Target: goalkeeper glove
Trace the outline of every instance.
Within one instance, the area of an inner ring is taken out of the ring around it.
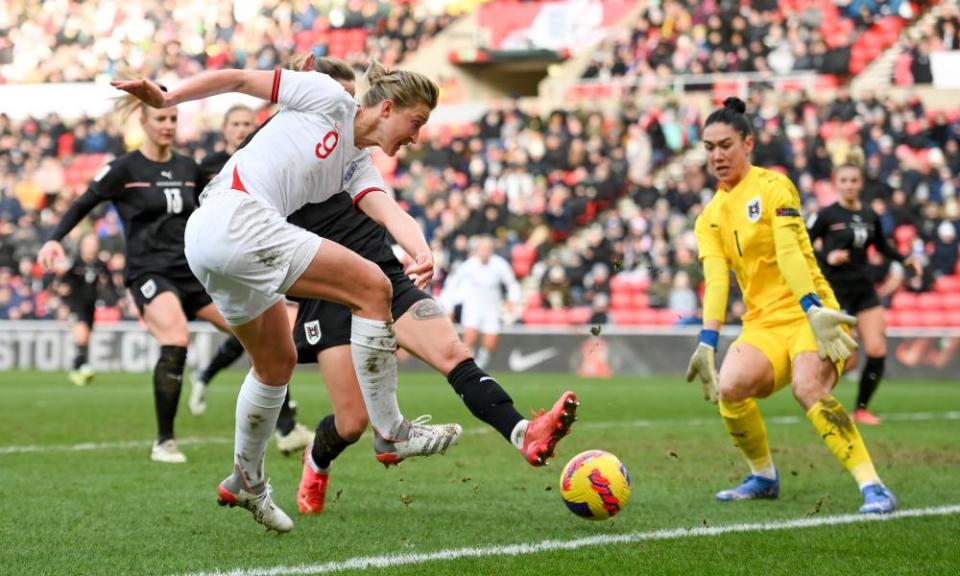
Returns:
[[[718,403],[718,378],[715,363],[715,352],[717,347],[719,335],[717,330],[702,330],[699,337],[699,342],[689,362],[686,375],[687,382],[692,382],[696,376],[700,378],[703,391],[704,399],[714,404]]]
[[[801,304],[807,316],[816,341],[818,354],[821,359],[829,359],[833,362],[849,358],[858,347],[856,342],[843,327],[853,327],[858,322],[856,318],[836,310],[824,307],[817,294],[811,293],[801,298]]]

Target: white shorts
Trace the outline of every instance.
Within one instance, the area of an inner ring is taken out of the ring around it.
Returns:
[[[283,295],[311,264],[322,242],[320,237],[290,223],[271,207],[265,206],[248,194],[233,190],[217,190],[207,194],[202,204],[189,218],[185,233],[185,253],[191,270],[204,287],[227,323],[232,326],[242,325],[258,317],[277,302],[284,299]]]
[[[500,313],[500,304],[493,305],[464,302],[461,308],[461,325],[465,328],[475,329],[482,334],[499,334],[501,328]]]

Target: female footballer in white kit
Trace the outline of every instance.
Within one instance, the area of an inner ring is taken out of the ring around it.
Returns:
[[[346,190],[358,208],[386,228],[415,261],[407,272],[427,281],[433,274],[433,256],[422,248],[420,227],[386,192],[382,177],[367,159],[367,147],[378,146],[392,156],[404,145],[415,142],[438,99],[438,87],[425,76],[410,71],[389,71],[374,62],[364,77],[369,86],[359,106],[337,81],[316,72],[224,70],[201,73],[168,93],[148,80],[116,81],[111,84],[160,109],[226,92],[239,92],[281,104],[281,111],[226,163],[201,196],[201,205],[190,218],[185,232],[185,251],[189,265],[248,352],[253,365],[244,382],[237,401],[235,443],[235,471],[217,487],[219,503],[246,507],[258,522],[281,533],[292,529],[292,520],[272,502],[263,467],[265,452],[297,358],[283,295],[332,300],[352,308],[351,353],[369,416],[376,433],[385,441],[375,443],[378,454],[392,450],[392,460],[444,452],[462,433],[458,424],[432,425],[412,423],[402,417],[396,399],[396,346],[391,317],[391,283],[377,265],[334,242],[325,240],[286,221],[286,217],[307,203],[318,203]]]

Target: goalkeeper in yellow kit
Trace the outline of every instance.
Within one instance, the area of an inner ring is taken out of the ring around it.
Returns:
[[[704,302],[704,327],[687,371],[687,380],[701,379],[706,400],[719,401],[719,411],[730,435],[747,460],[752,472],[740,486],[717,493],[717,500],[728,501],[779,497],[779,477],[769,450],[765,426],[754,398],[765,398],[791,383],[793,394],[828,447],[858,483],[864,499],[861,513],[889,513],[896,509],[896,498],[881,482],[854,422],[831,393],[846,360],[857,347],[847,332],[857,319],[840,312],[834,294],[818,267],[801,214],[799,194],[786,176],[750,164],[749,156],[753,146],[752,130],[742,100],[730,98],[705,121],[703,140],[708,156],[708,166],[719,181],[719,191],[697,219],[695,230],[706,283]],[[724,321],[728,295],[730,269],[734,272],[746,305],[742,333],[730,347],[718,376],[714,361],[719,329]]]

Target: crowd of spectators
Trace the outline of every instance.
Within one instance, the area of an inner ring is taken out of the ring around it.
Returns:
[[[74,2],[66,0],[30,0],[0,4],[0,82],[18,83],[73,82],[112,79],[118,75],[159,78],[186,77],[203,70],[229,67],[271,69],[295,55],[312,49],[319,55],[335,55],[362,67],[372,58],[393,66],[449,24],[451,18],[442,10],[433,12],[431,3],[415,2],[396,3],[377,0],[347,0],[319,3],[302,0],[260,0],[248,2],[176,2],[168,0],[138,0],[127,2]]]
[[[860,33],[867,30],[883,17],[912,17],[911,4],[903,1],[877,2],[870,0],[852,0],[845,2],[772,1],[746,2],[722,0],[668,0],[646,3],[631,29],[615,34],[600,45],[583,75],[587,79],[609,80],[615,78],[635,79],[668,78],[676,74],[699,74],[741,72],[754,72],[782,74],[799,71],[815,71],[823,74],[846,75],[850,73],[851,48]]]
[[[893,77],[894,84],[902,86],[930,84],[934,81],[931,62],[932,55],[937,52],[960,50],[960,8],[954,2],[945,2],[934,8],[936,18],[923,23],[918,28],[903,38],[901,43],[902,51],[894,66]]]
[[[617,280],[642,283],[645,294],[633,304],[672,312],[677,322],[695,322],[699,314],[701,273],[691,225],[712,194],[713,182],[695,154],[668,164],[678,151],[668,144],[674,138],[695,146],[698,132],[667,136],[702,121],[681,102],[666,99],[624,106],[618,116],[585,111],[524,112],[513,100],[494,105],[478,122],[452,131],[435,129],[400,157],[390,178],[402,204],[421,223],[438,259],[438,292],[444,275],[467,256],[470,238],[489,233],[526,283],[529,305],[549,308],[594,307],[594,318],[605,319]],[[755,163],[783,170],[798,185],[808,214],[831,200],[830,171],[855,146],[866,154],[864,201],[880,213],[884,229],[904,252],[924,252],[928,266],[924,277],[904,279],[909,290],[927,290],[938,276],[955,274],[960,226],[956,176],[960,171],[960,110],[931,111],[916,99],[901,100],[867,94],[855,99],[843,90],[828,101],[819,102],[802,93],[784,94],[758,88],[748,102],[756,132]],[[65,177],[78,159],[123,153],[123,134],[108,121],[87,119],[69,126],[54,116],[15,123],[0,115],[0,271],[0,318],[61,317],[65,313],[33,261],[42,239],[86,182]],[[100,236],[105,258],[117,275],[122,269],[122,233],[115,212],[104,207],[92,227]],[[199,160],[218,140],[213,133],[201,135],[200,143],[182,148]],[[732,298],[731,318],[742,314],[742,303]],[[131,311],[120,299],[116,314],[127,317]],[[886,265],[878,261],[877,282],[887,275]],[[656,180],[651,176],[663,165],[669,166]]]

